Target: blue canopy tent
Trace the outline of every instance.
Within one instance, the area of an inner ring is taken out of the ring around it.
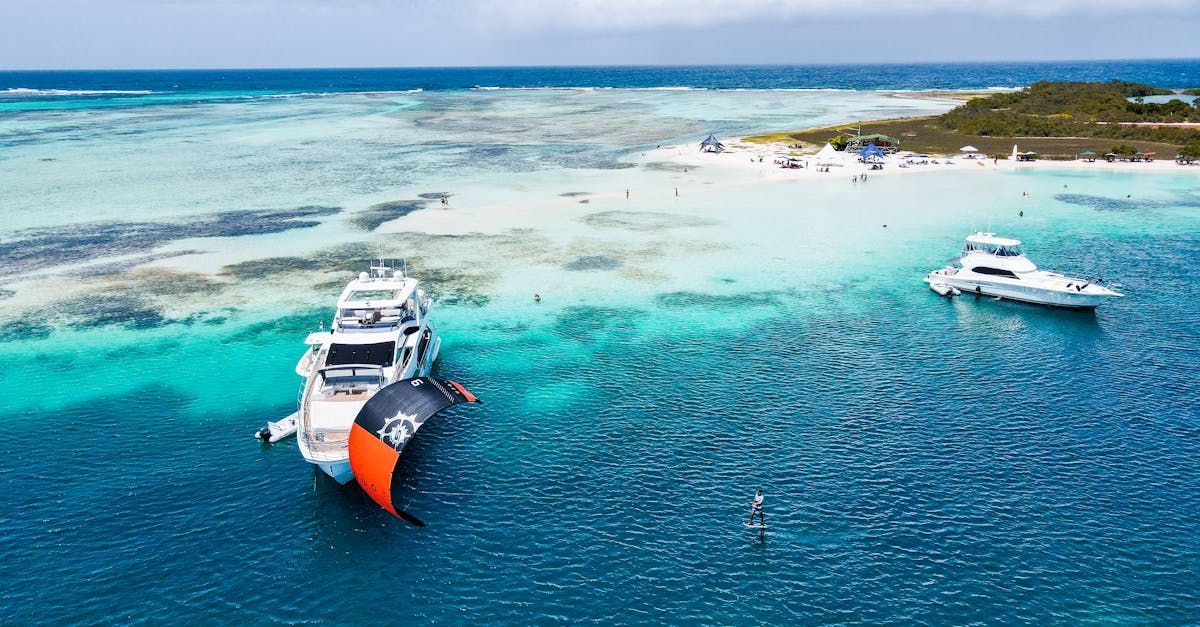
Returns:
[[[710,134],[706,139],[701,142],[700,146],[700,150],[706,152],[721,152],[724,148],[723,144],[717,140],[713,134]]]
[[[882,162],[885,158],[885,154],[874,143],[870,143],[860,151],[860,159],[864,162]]]

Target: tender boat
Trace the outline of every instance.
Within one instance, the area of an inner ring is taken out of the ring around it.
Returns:
[[[1019,240],[997,236],[993,233],[978,232],[968,236],[957,267],[952,266],[931,272],[924,280],[936,291],[935,285],[945,285],[965,292],[1057,307],[1091,309],[1121,294],[1101,284],[1103,279],[1081,279],[1039,269],[1025,256]]]
[[[297,425],[297,443],[304,458],[341,484],[355,477],[349,462],[348,441],[351,428],[360,409],[378,391],[395,381],[428,375],[438,355],[440,340],[429,318],[432,301],[414,278],[407,278],[402,270],[382,260],[348,284],[339,297],[330,330],[310,334],[305,341],[310,348],[297,363],[296,373],[305,379],[299,402]]]
[[[927,283],[932,291],[942,296],[951,297],[960,295],[961,291],[948,284],[943,277],[934,276],[932,272],[930,276],[924,277],[923,281]]]
[[[265,426],[255,433],[255,438],[261,440],[266,443],[275,443],[296,433],[298,422],[298,411],[280,420],[268,422]]]

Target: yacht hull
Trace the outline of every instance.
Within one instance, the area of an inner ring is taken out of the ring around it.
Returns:
[[[951,261],[957,265],[933,271],[925,279],[932,289],[941,293],[941,285],[964,293],[988,296],[1053,307],[1075,309],[1093,309],[1113,298],[1123,296],[1098,280],[1093,283],[1090,278],[1073,278],[1059,273],[1041,270],[1025,256],[1019,240],[998,237],[993,233],[976,232],[967,237],[962,256]]]
[[[966,294],[975,294],[996,297],[1033,304],[1070,309],[1094,309],[1111,298],[1107,295],[1099,294],[1072,293],[990,282],[957,279],[953,277],[945,277],[946,282]]]
[[[345,484],[353,480],[355,476],[350,464],[348,454],[348,448],[340,447],[333,451],[324,451],[320,453],[314,453],[305,448],[303,432],[297,440],[302,454],[306,460],[334,480],[340,484]],[[434,333],[423,355],[413,361],[407,369],[397,373],[390,383],[398,380],[429,375],[440,351],[441,337]],[[329,457],[340,457],[330,462]]]
[[[311,462],[324,473],[340,484],[344,484],[350,481],[354,478],[354,474],[352,470],[348,459],[340,461],[332,462]]]

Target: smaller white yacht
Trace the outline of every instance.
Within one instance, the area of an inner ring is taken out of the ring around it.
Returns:
[[[305,379],[296,417],[297,441],[303,457],[341,484],[355,477],[349,462],[348,440],[351,428],[360,409],[378,391],[399,380],[428,375],[439,352],[440,340],[429,318],[432,302],[415,279],[406,277],[402,270],[381,260],[346,286],[339,297],[329,332],[314,332],[305,339],[309,349],[297,363],[296,373]]]
[[[1050,306],[1087,309],[1094,308],[1108,300],[1123,295],[1102,284],[1104,279],[1073,278],[1057,273],[1038,269],[1025,255],[1018,240],[997,236],[993,233],[977,232],[968,236],[957,267],[951,266],[931,272],[924,280],[936,291],[955,289],[967,294],[978,294]]]

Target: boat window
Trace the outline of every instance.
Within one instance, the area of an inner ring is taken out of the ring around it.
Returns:
[[[392,290],[378,289],[373,290],[353,290],[346,300],[359,302],[364,301],[394,300],[394,293]]]
[[[390,367],[393,362],[395,347],[395,342],[390,341],[372,344],[331,344],[326,361],[327,366],[351,364],[367,364]]]
[[[972,268],[972,271],[981,274],[1013,278],[1018,278],[1012,271],[995,268],[979,266]]]
[[[977,242],[968,242],[966,248],[969,251],[976,251],[991,254],[997,254],[997,248],[995,245]]]
[[[412,353],[412,347],[408,346],[405,346],[397,352],[396,363],[402,366],[406,365],[410,358]]]
[[[423,334],[417,346],[417,353],[419,362],[423,365],[426,356],[425,353],[431,338],[431,332],[427,329]]]

